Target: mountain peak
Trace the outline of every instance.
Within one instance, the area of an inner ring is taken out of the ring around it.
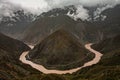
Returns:
[[[42,41],[41,42],[40,44],[36,45],[34,49],[29,53],[29,56],[32,61],[36,63],[41,64],[48,68],[53,69],[55,68],[60,69],[68,69],[77,67],[83,65],[85,61],[86,62],[93,58],[89,56],[91,56],[92,55],[87,56],[88,51],[84,48],[84,46],[80,44],[74,36],[70,33],[62,29],[60,29],[50,35]]]

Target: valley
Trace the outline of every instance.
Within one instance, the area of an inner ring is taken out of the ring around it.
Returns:
[[[41,11],[41,7],[37,14],[33,12],[28,12],[33,8],[31,4],[31,9],[28,10],[29,4],[25,9],[21,7],[14,3],[10,6],[8,2],[9,0],[4,0],[5,1],[0,0],[0,80],[120,80],[120,14],[120,4],[119,0],[115,0],[116,2],[114,4],[114,0],[108,1],[110,0],[105,0],[105,5],[104,2],[100,4],[99,3],[95,6],[89,6],[79,5],[82,3],[78,3],[75,5],[70,5],[62,7],[65,1],[61,2],[61,7],[53,4],[54,10],[51,5],[52,3],[48,2],[50,10],[46,10]],[[14,9],[11,9],[14,4],[16,7],[14,5]],[[18,1],[16,0],[11,0],[9,1]],[[24,4],[27,0],[23,2]],[[111,3],[107,3],[107,1],[110,2]],[[69,0],[70,2],[73,0]],[[47,1],[49,0],[42,0]],[[31,2],[31,0],[28,1]],[[89,1],[94,2],[95,1]],[[95,4],[97,3],[92,3]]]
[[[51,34],[34,47],[29,53],[29,54],[25,57],[29,60],[33,62],[44,66],[49,69],[51,69],[66,70],[76,68],[83,65],[85,63],[93,59],[94,58],[94,54],[88,50],[86,49],[85,49],[84,45],[81,44],[75,36],[71,33],[63,29],[60,29]]]
[[[52,73],[57,74],[65,74],[70,73],[71,74],[81,69],[82,68],[93,65],[94,64],[98,63],[101,58],[102,54],[97,51],[93,50],[91,47],[92,44],[87,44],[85,45],[86,49],[87,49],[94,53],[95,54],[95,58],[94,59],[90,61],[85,63],[83,66],[73,69],[63,71],[57,70],[49,70],[44,67],[44,66],[37,64],[34,63],[28,60],[27,61],[25,56],[29,53],[29,51],[25,52],[24,51],[20,57],[20,61],[22,61],[22,62],[31,66],[41,72],[47,74],[54,74]]]

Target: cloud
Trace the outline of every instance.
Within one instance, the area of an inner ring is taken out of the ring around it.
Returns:
[[[105,8],[103,8],[107,5],[116,6],[114,5],[120,4],[120,0],[0,0],[0,16],[7,15],[12,15],[12,12],[17,9],[21,8],[28,12],[32,12],[31,13],[39,15],[40,14],[43,12],[46,12],[54,8],[64,8],[65,6],[74,5],[75,5],[78,10],[77,9],[76,15],[73,16],[75,17],[79,17],[84,20],[84,19],[88,19],[89,15],[88,14],[89,10],[88,12],[85,8],[82,8],[85,7],[100,6],[100,9],[96,9],[98,10],[94,13],[97,17],[99,13],[102,13],[100,12],[104,10],[102,9],[106,9],[109,7]],[[83,7],[81,7],[82,5]]]
[[[93,1],[89,0],[79,0],[82,5],[87,6],[91,6],[104,5],[108,4],[107,5],[109,4],[110,5],[115,5],[120,3],[120,0],[91,0]]]
[[[18,11],[16,10],[23,9],[19,6],[18,6],[15,4],[9,3],[7,0],[0,0],[0,19],[5,16],[14,16],[13,12]]]
[[[109,5],[108,3],[108,5],[100,7],[98,7],[94,13],[94,20],[95,20],[100,17],[103,17],[103,21],[107,16],[101,15],[102,12],[107,9],[112,8],[115,6],[113,5]]]
[[[79,19],[79,18],[83,20],[84,22],[84,20],[88,20],[89,22],[89,11],[82,6],[83,5],[79,5],[75,7],[77,8],[76,12],[71,14],[69,11],[68,13],[66,14],[75,20]]]
[[[41,13],[44,11],[47,11],[51,9],[56,8],[62,7],[70,5],[79,5],[87,6],[91,7],[89,6],[104,5],[108,4],[107,5],[109,4],[110,5],[115,5],[120,3],[120,0],[91,0],[93,1],[89,0],[3,0],[9,2],[13,4],[16,4],[23,7],[24,8],[32,12]]]
[[[7,16],[11,14],[13,10],[13,8],[10,3],[8,6],[8,3],[3,1],[0,1],[0,17],[3,16]]]
[[[8,2],[19,6],[23,8],[23,9],[32,13],[39,14],[37,13],[41,13],[45,11],[50,10],[49,7],[48,3],[44,0],[7,0]]]

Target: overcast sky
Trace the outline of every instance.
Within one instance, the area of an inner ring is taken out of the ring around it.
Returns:
[[[35,14],[39,14],[43,12],[45,12],[54,8],[63,8],[64,6],[73,5],[79,6],[79,5],[91,7],[91,6],[102,5],[100,6],[105,5],[111,5],[113,6],[120,3],[120,0],[0,0],[0,17],[4,15],[12,15],[12,12],[17,9],[20,8],[24,9],[24,10]],[[79,7],[82,9],[84,8]],[[83,11],[85,11],[84,9]],[[83,15],[83,12],[82,13]]]
[[[95,6],[99,4],[100,5],[110,4],[111,5],[119,4],[120,2],[120,0],[2,0],[8,2],[9,2],[13,4],[18,5],[22,7],[32,11],[33,12],[40,12],[39,10],[45,11],[50,9],[58,7],[62,7],[70,5],[80,5],[80,4],[84,6]]]

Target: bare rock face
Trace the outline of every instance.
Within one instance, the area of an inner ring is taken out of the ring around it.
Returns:
[[[93,55],[88,52],[84,47],[84,46],[79,43],[76,37],[74,37],[71,33],[67,32],[64,30],[61,29],[57,31],[52,34],[43,40],[42,40],[40,44],[36,45],[34,49],[29,53],[30,60],[31,60],[36,63],[41,64],[48,68],[53,69],[55,68],[60,69],[69,69],[77,67],[82,65],[86,62],[93,58]]]

